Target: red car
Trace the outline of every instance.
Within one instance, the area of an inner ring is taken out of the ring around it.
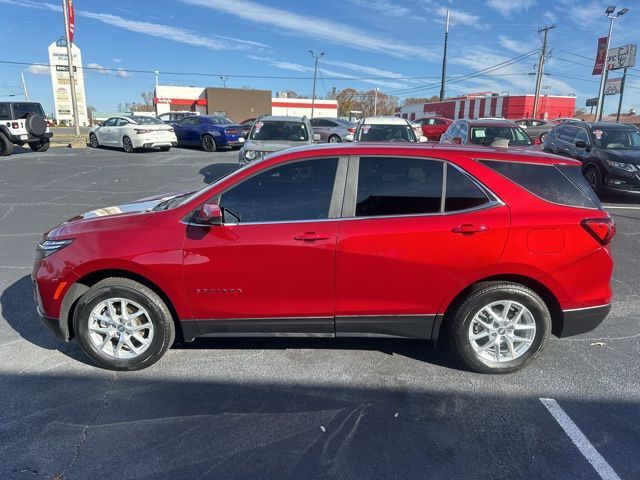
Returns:
[[[443,117],[431,116],[433,117],[427,117],[415,120],[422,128],[422,134],[430,141],[438,142],[442,134],[446,131],[448,127],[453,121],[453,120]]]
[[[551,332],[562,337],[590,331],[602,322],[610,309],[612,262],[609,244],[615,232],[613,223],[582,176],[580,162],[544,154],[475,147],[363,143],[316,146],[287,150],[248,165],[200,191],[145,199],[130,204],[97,210],[72,218],[43,236],[32,273],[39,314],[50,328],[67,341],[75,336],[87,354],[103,367],[118,370],[136,370],[154,364],[178,338],[187,342],[199,337],[266,336],[447,338],[461,363],[478,372],[501,373],[514,371],[536,358]]]

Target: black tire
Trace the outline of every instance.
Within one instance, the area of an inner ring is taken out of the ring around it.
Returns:
[[[89,138],[89,145],[93,148],[100,148],[100,145],[96,134],[92,133],[90,133]]]
[[[542,298],[529,288],[516,283],[506,282],[483,282],[476,285],[465,299],[452,309],[451,314],[445,320],[451,349],[461,364],[471,370],[479,373],[500,374],[515,372],[533,361],[542,351],[551,330],[551,317],[548,308]],[[482,357],[475,351],[469,338],[469,333],[474,317],[486,306],[492,302],[511,301],[517,302],[528,309],[535,323],[536,330],[528,349],[515,359],[498,362],[489,360]]]
[[[45,134],[47,126],[46,121],[42,115],[38,114],[28,114],[25,120],[25,128],[29,134],[37,137],[41,137]]]
[[[538,137],[541,143],[544,141],[544,137],[546,136],[548,132],[544,132],[542,133],[541,133],[539,137]]]
[[[207,152],[214,152],[217,150],[217,146],[213,136],[209,135],[210,134],[206,134],[202,136],[201,142],[203,149]]]
[[[159,147],[160,151],[161,151],[165,152],[170,151],[171,147],[169,146],[161,146],[163,147]]]
[[[589,165],[584,168],[583,173],[585,178],[591,187],[596,193],[600,193],[602,189],[602,176],[600,172],[599,168],[594,165]]]
[[[76,308],[73,323],[74,332],[85,353],[101,367],[112,370],[126,371],[143,369],[157,362],[171,346],[175,339],[175,325],[171,314],[165,303],[154,291],[139,283],[125,278],[108,278],[97,283],[86,293],[82,296]],[[149,312],[149,320],[153,325],[154,332],[150,345],[139,356],[131,358],[116,358],[107,354],[94,345],[90,337],[89,326],[89,317],[94,306],[110,298],[123,298],[136,302]]]
[[[135,150],[129,137],[128,136],[124,136],[122,140],[123,148],[126,153],[131,153],[135,151]]]
[[[0,131],[0,156],[8,156],[12,154],[13,152],[14,145],[2,131]]]
[[[340,136],[336,135],[331,135],[328,139],[328,143],[342,143]]]
[[[38,152],[45,152],[49,149],[50,145],[50,143],[49,139],[43,139],[41,140],[42,141],[29,143],[29,146],[33,151]]]

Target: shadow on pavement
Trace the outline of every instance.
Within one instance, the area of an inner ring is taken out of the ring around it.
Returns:
[[[238,169],[239,167],[238,163],[216,163],[203,167],[199,172],[203,177],[203,182],[207,184],[211,184],[220,178]]]

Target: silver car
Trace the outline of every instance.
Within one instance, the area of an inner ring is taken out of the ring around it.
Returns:
[[[309,120],[314,133],[319,134],[321,142],[336,143],[340,143],[344,141],[350,141],[350,136],[355,133],[356,124],[344,119],[325,117],[316,117]]]

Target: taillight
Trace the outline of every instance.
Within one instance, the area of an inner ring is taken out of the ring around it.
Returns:
[[[13,122],[12,124],[12,128],[14,129],[18,129],[20,126],[18,122]]]
[[[603,246],[609,244],[615,235],[616,231],[615,225],[612,219],[607,217],[608,218],[597,218],[585,219],[581,221],[581,224],[584,229]]]
[[[347,131],[352,134],[354,134],[356,129],[355,127],[349,127],[351,128],[347,128]]]
[[[134,132],[137,134],[144,134],[149,133],[153,130],[147,129],[134,129]]]

